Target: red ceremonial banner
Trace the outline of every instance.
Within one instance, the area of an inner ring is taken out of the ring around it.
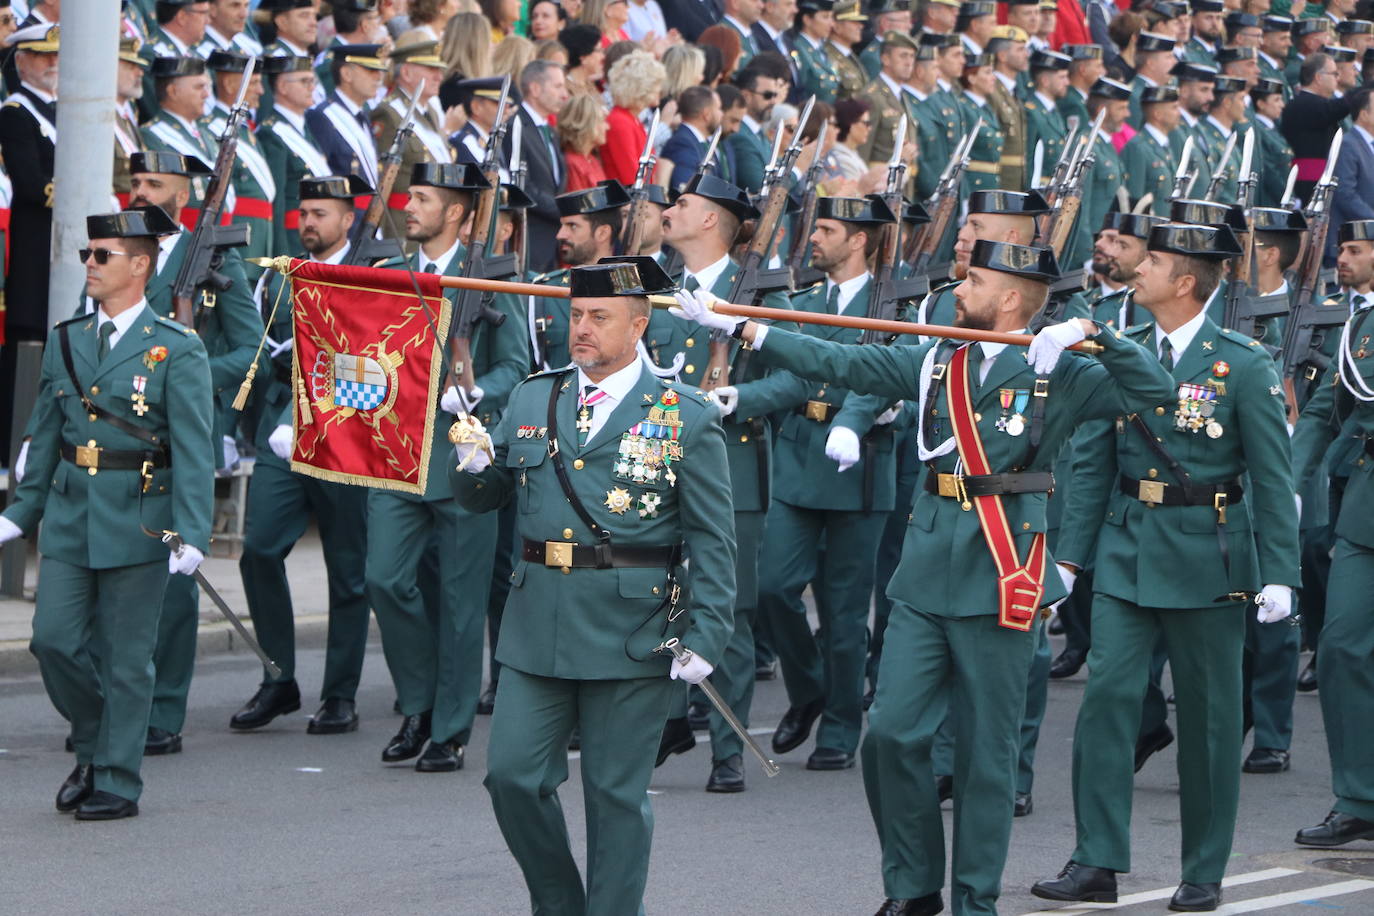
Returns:
[[[295,336],[293,365],[295,442],[291,469],[321,479],[417,494],[425,491],[441,372],[451,312],[435,274],[411,274],[407,271],[332,265],[292,259],[288,278]],[[415,294],[417,282],[424,301]]]

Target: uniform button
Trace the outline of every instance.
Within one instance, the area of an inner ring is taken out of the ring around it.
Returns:
[[[1147,473],[1149,478],[1153,479],[1158,477],[1158,473],[1157,469],[1150,468]]]
[[[1160,406],[1155,408],[1156,415],[1163,415],[1165,412],[1165,408],[1162,406]]]
[[[690,364],[685,366],[685,371],[690,374],[694,373],[695,369],[694,365]]]
[[[690,337],[685,339],[685,344],[688,348],[694,346],[694,338]]]
[[[525,460],[525,456],[520,456],[522,457],[519,457],[518,461],[520,464],[524,464]]]
[[[100,392],[99,385],[92,385],[90,390],[91,394],[98,395]]]
[[[981,413],[975,413],[975,421],[980,423],[982,418]]]
[[[94,476],[98,473],[98,469],[94,467],[90,467],[92,468],[88,468],[88,476]]]
[[[584,465],[584,461],[581,459],[577,459],[573,461],[573,466],[575,470],[579,470],[583,469]]]
[[[660,593],[660,589],[658,586],[654,586],[653,588],[652,586],[652,593],[656,595]]]
[[[1029,530],[1031,526],[1032,525],[1028,522],[1023,522],[1022,526],[1023,530]]]
[[[569,528],[565,528],[562,533],[563,539],[570,539],[573,535],[573,531]]]
[[[565,575],[569,575],[571,571],[569,567],[561,567],[561,572]]]
[[[740,438],[741,443],[746,443],[749,439],[748,435],[741,435]]]

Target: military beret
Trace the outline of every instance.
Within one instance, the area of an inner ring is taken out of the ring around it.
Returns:
[[[180,226],[159,206],[145,206],[109,214],[89,215],[86,221],[88,239],[103,238],[153,238],[175,234],[180,231]]]
[[[1033,216],[1049,212],[1050,207],[1038,191],[1023,192],[1004,190],[986,190],[972,192],[968,198],[968,213],[973,214],[999,214]]]
[[[1097,80],[1090,89],[1089,97],[1105,98],[1111,100],[1129,100],[1131,93],[1130,88],[1122,83],[1106,77],[1102,77]]]
[[[413,165],[410,180],[410,186],[427,186],[459,191],[480,191],[489,189],[491,185],[479,167],[471,163],[431,162],[418,162]]]
[[[373,189],[364,179],[356,175],[340,176],[308,177],[299,180],[299,200],[334,199],[352,201],[355,197],[372,193]]]
[[[862,198],[840,197],[823,197],[817,200],[816,219],[829,219],[847,223],[862,224],[894,223],[897,219],[880,194],[869,194]]]
[[[203,59],[193,56],[178,56],[176,57],[158,57],[153,59],[150,70],[152,76],[156,79],[172,79],[187,76],[197,76],[206,73],[206,63]]]
[[[1255,207],[1249,211],[1252,227],[1257,232],[1302,232],[1308,229],[1307,218],[1299,211],[1285,208]]]
[[[573,267],[570,272],[570,293],[573,298],[644,297],[651,295],[672,293],[675,288],[671,279],[653,257],[641,256],[606,257],[592,265]]]
[[[1059,275],[1059,269],[1052,248],[1037,246],[1027,246],[979,239],[975,241],[968,266],[1010,274],[1026,279],[1047,284],[1057,279]]]
[[[211,168],[197,157],[184,155],[173,150],[144,150],[134,152],[130,157],[130,174],[162,174],[188,176],[212,174]]]
[[[1341,225],[1338,231],[1338,242],[1342,244],[1353,241],[1367,241],[1374,242],[1374,220],[1365,219],[1347,221]]]
[[[1183,223],[1168,223],[1153,228],[1148,241],[1148,250],[1208,260],[1223,260],[1241,254],[1240,246],[1230,226],[1198,225]]]
[[[709,174],[694,175],[678,194],[693,194],[709,200],[725,209],[739,220],[759,219],[760,213],[750,200],[748,193],[743,189],[730,182]]]
[[[623,184],[616,180],[610,179],[589,188],[563,194],[555,198],[561,216],[569,216],[593,213],[619,208],[630,203],[630,198]]]
[[[1137,34],[1137,43],[1136,48],[1137,52],[1173,52],[1177,41],[1171,37],[1143,31]]]

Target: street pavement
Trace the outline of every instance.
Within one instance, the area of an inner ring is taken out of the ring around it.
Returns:
[[[246,651],[202,656],[193,686],[183,754],[146,760],[140,818],[112,823],[80,823],[53,810],[52,798],[74,761],[61,749],[66,729],[31,672],[0,677],[0,912],[23,914],[319,913],[390,914],[442,911],[496,916],[529,912],[522,879],[500,836],[482,785],[489,719],[480,717],[462,772],[420,775],[407,765],[383,766],[379,753],[397,726],[391,686],[374,630],[359,696],[361,728],[348,736],[307,736],[304,725],[314,703],[256,733],[231,734],[227,719],[256,687],[260,669]],[[704,742],[658,769],[652,787],[656,826],[646,908],[648,914],[868,914],[883,900],[878,852],[858,770],[816,774],[803,769],[810,744],[781,758],[782,774],[769,781],[747,757],[748,792],[734,796],[707,795],[710,752]],[[1243,778],[1240,822],[1223,912],[1374,914],[1374,842],[1323,852],[1292,846],[1293,831],[1321,819],[1330,805],[1327,762],[1316,695],[1299,695],[1292,772]],[[1056,873],[1073,849],[1069,778],[1073,720],[1086,675],[1051,685],[1049,712],[1038,755],[1034,814],[1016,821],[999,912],[1162,914],[1178,879],[1179,821],[1173,746],[1151,760],[1136,780],[1133,873],[1121,878],[1122,905],[1054,907],[1029,895],[1033,881]],[[780,681],[759,683],[753,721],[764,742],[787,705]],[[561,794],[576,852],[585,849],[579,769],[575,759]],[[311,648],[300,653],[299,674],[304,696],[319,688],[324,654]]]

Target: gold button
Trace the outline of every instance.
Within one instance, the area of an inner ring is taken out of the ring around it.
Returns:
[[[1150,468],[1147,473],[1149,478],[1153,479],[1158,477],[1158,473],[1157,469]]]
[[[685,345],[688,347],[694,346],[694,338],[688,337],[685,341]]]
[[[982,418],[981,413],[976,412],[974,415],[975,417],[975,421],[980,423]]]
[[[652,586],[652,593],[656,595],[660,593],[660,589],[658,586],[654,586],[653,588]]]
[[[87,446],[93,448],[97,446],[96,440],[92,439],[88,441]]]
[[[91,422],[95,422],[97,419],[97,415],[92,413],[88,415],[88,420]]]
[[[91,394],[97,395],[101,392],[98,385],[92,385],[90,390]]]
[[[685,371],[690,374],[694,373],[695,369],[694,365],[690,364],[685,366]]]
[[[573,531],[569,528],[565,528],[562,533],[563,539],[570,539],[573,535]]]
[[[749,439],[748,435],[741,435],[740,438],[741,443],[746,443]]]
[[[1165,412],[1165,408],[1162,406],[1160,406],[1155,408],[1156,415],[1163,415]]]
[[[1022,526],[1023,530],[1029,530],[1031,526],[1029,522],[1023,522]]]
[[[92,468],[88,468],[88,476],[94,476],[98,473],[98,469],[94,467],[90,467]]]
[[[576,459],[573,463],[573,468],[576,470],[580,470],[584,468],[584,461],[581,459]]]
[[[569,567],[561,567],[561,571],[564,575],[568,575],[571,571]]]
[[[520,456],[518,460],[518,463],[522,464],[526,461],[524,456]]]
[[[159,492],[166,492],[166,487],[164,486],[160,486],[159,488]]]

